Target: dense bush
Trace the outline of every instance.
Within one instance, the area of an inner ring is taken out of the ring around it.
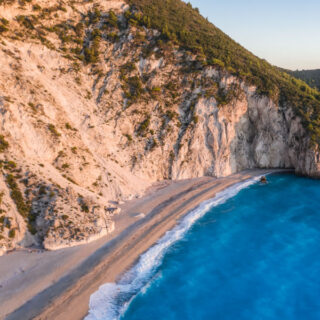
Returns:
[[[25,202],[22,194],[16,182],[15,177],[11,174],[7,174],[6,178],[6,182],[10,190],[10,195],[12,199],[16,205],[18,212],[24,217],[28,217],[28,216],[30,212],[30,208]]]
[[[287,71],[295,77],[300,79],[304,81],[310,86],[319,90],[320,90],[320,69],[316,69],[318,70],[312,70],[292,71]],[[320,98],[318,99],[319,101],[320,99]]]
[[[98,8],[94,8],[94,9],[91,13],[91,10],[88,15],[89,19],[89,24],[94,24],[98,23],[101,17],[101,13],[99,9]]]
[[[99,59],[99,50],[101,38],[101,33],[99,29],[94,29],[91,33],[90,39],[90,43],[89,47],[85,47],[84,49],[84,53],[85,61],[88,63],[96,63]]]
[[[137,134],[141,136],[145,136],[148,131],[150,124],[150,116],[148,116],[145,120],[141,122],[137,130]]]
[[[125,96],[129,101],[131,103],[137,102],[141,95],[144,89],[143,88],[142,83],[139,77],[138,76],[134,76],[127,78],[126,76],[122,76],[123,85],[122,87],[124,91]]]
[[[118,27],[118,19],[114,12],[111,9],[109,12],[109,16],[107,20],[107,23],[112,26],[114,27]]]
[[[15,233],[16,235],[15,230],[16,229],[11,229],[9,232],[8,236],[10,237],[8,238],[15,238]]]
[[[79,206],[81,206],[81,210],[86,213],[89,213],[89,206],[84,202]]]
[[[119,36],[118,34],[114,32],[110,32],[107,36],[110,41],[115,42],[119,40]]]
[[[8,28],[5,26],[1,24],[0,25],[0,34],[5,32],[8,31]]]
[[[9,22],[8,20],[4,18],[0,18],[0,34],[9,30],[8,28]]]
[[[122,65],[120,69],[120,73],[122,78],[129,74],[130,73],[136,70],[136,67],[134,63],[132,62],[128,62],[123,65]]]
[[[61,135],[57,130],[53,124],[48,124],[48,128],[50,132],[51,132],[53,136],[58,137],[62,136]]]
[[[35,11],[37,11],[41,10],[41,6],[38,4],[34,4],[36,5],[33,5],[32,9]]]
[[[33,29],[35,28],[34,26],[34,22],[32,18],[35,18],[33,17],[26,16],[22,15],[20,15],[16,17],[17,22],[24,26],[25,27],[29,29]]]
[[[15,0],[0,0],[0,5],[3,5],[10,4],[14,3]]]
[[[4,152],[7,148],[8,150],[9,144],[5,139],[3,135],[0,135],[0,153]]]

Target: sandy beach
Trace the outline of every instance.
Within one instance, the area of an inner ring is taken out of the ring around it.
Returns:
[[[87,314],[90,295],[98,289],[104,283],[116,281],[139,257],[144,252],[169,230],[173,228],[181,217],[204,201],[215,196],[215,194],[234,184],[256,176],[285,170],[248,170],[228,177],[216,179],[208,177],[174,182],[166,182],[160,183],[149,191],[143,198],[133,200],[122,205],[122,213],[115,218],[115,232],[90,244],[51,252],[38,250],[31,250],[17,251],[0,257],[0,319],[82,319]]]

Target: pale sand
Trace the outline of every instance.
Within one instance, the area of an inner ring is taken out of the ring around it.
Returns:
[[[236,183],[264,174],[283,170],[249,170],[224,178],[216,179],[208,177],[160,184],[144,197],[127,203],[122,206],[122,212],[116,219],[116,230],[110,235],[90,244],[61,250],[53,252],[36,252],[30,253],[26,251],[16,252],[0,257],[0,319],[64,319],[68,320],[81,319],[87,314],[90,295],[106,282],[114,282],[137,260],[139,256],[157,241],[167,231],[174,227],[178,219],[207,199],[213,198],[215,194]]]

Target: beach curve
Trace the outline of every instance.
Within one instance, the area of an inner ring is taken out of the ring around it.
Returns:
[[[92,253],[82,262],[59,279],[53,284],[49,285],[15,310],[7,315],[5,319],[21,319],[21,315],[25,319],[70,319],[71,314],[73,319],[82,319],[88,314],[89,301],[90,297],[103,283],[114,282],[135,263],[142,253],[152,246],[169,230],[173,229],[177,223],[177,221],[204,201],[214,197],[219,192],[235,184],[267,173],[284,172],[284,170],[271,169],[273,170],[249,170],[223,178],[217,179],[207,177],[189,180],[168,186],[149,195],[125,209],[130,213],[131,221],[127,227],[120,228],[109,241]],[[136,217],[138,213],[145,212],[145,217]]]

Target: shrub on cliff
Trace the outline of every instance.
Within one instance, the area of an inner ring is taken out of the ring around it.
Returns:
[[[145,136],[148,131],[150,124],[150,116],[148,116],[145,120],[141,122],[137,130],[137,134],[141,136]]]
[[[16,205],[18,212],[24,217],[28,217],[30,211],[30,207],[25,203],[23,196],[19,188],[14,176],[12,174],[8,174],[6,177],[6,182],[10,190],[10,195],[12,199]]]
[[[3,135],[0,135],[0,153],[4,152],[7,148],[8,150],[9,144],[5,139]]]
[[[8,238],[14,238],[15,236],[15,229],[11,229],[9,232],[8,236],[10,237]]]
[[[0,24],[0,34],[5,32],[9,30],[8,29],[6,26]]]
[[[109,12],[109,16],[107,20],[107,23],[114,27],[118,27],[118,19],[115,13],[111,10]]]
[[[9,22],[8,20],[4,18],[0,18],[0,34],[5,32],[9,30],[8,28]]]
[[[57,130],[53,124],[48,124],[48,128],[50,132],[51,132],[53,136],[58,137],[62,136],[61,135]]]

